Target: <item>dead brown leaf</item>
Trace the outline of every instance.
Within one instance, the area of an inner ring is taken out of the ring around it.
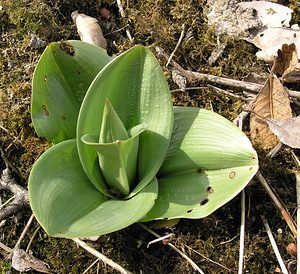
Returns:
[[[16,249],[13,251],[12,258],[12,267],[18,271],[24,272],[28,271],[32,269],[37,271],[41,273],[51,273],[47,265],[42,261],[27,253],[22,249]]]
[[[300,116],[296,117],[287,119],[268,119],[267,122],[271,131],[278,137],[281,142],[293,148],[300,148]]]
[[[277,54],[278,56],[275,60],[273,65],[272,72],[282,79],[283,82],[298,83],[300,83],[300,64],[298,61],[298,56],[296,47],[294,43],[290,44],[291,45],[284,44],[281,49],[279,49]]]
[[[273,134],[268,125],[266,119],[285,119],[292,118],[292,113],[290,105],[290,101],[288,95],[283,86],[278,78],[275,78],[271,75],[270,75],[253,103],[252,108],[252,112],[250,118],[250,131],[251,139],[255,142],[261,144],[263,148],[269,148],[274,146],[278,141],[277,137]]]

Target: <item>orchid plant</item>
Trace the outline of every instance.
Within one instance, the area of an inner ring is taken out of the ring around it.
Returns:
[[[111,58],[100,48],[77,40],[49,44],[41,58],[34,72],[32,96],[32,118],[37,134],[44,137],[53,144],[34,164],[29,179],[29,194],[30,204],[37,220],[49,235],[56,237],[87,237],[105,234],[119,230],[137,222],[144,222],[152,220],[182,218],[202,218],[210,214],[237,195],[247,184],[257,171],[258,165],[257,155],[245,134],[229,121],[217,114],[204,109],[184,107],[173,107],[168,85],[160,65],[150,50],[142,46],[135,46],[117,57]]]

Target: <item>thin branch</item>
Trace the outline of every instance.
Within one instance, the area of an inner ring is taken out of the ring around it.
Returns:
[[[259,170],[256,175],[257,179],[259,180],[271,199],[278,210],[281,214],[281,215],[288,225],[293,234],[296,239],[297,235],[297,226],[294,220],[286,208],[286,207],[274,190],[260,172]]]
[[[275,240],[273,236],[268,223],[265,217],[263,216],[261,216],[262,219],[267,232],[269,238],[273,249],[274,251],[278,261],[283,274],[289,274],[287,268],[286,268],[281,256]]]
[[[284,145],[280,142],[267,154],[267,158],[268,157],[272,158],[276,156],[274,155],[278,155],[277,154],[281,149],[283,146]]]
[[[185,24],[183,24],[182,27],[181,33],[178,41],[174,49],[170,55],[167,61],[166,66],[167,68],[172,59],[175,53],[179,47],[184,37],[185,31]]]
[[[98,261],[99,263],[99,258],[97,258],[90,266],[86,268],[82,274],[84,274],[88,272],[88,270],[90,270]]]
[[[8,253],[10,254],[14,251],[12,249],[0,242],[0,248],[1,248],[7,252]]]
[[[297,201],[297,224],[300,225],[300,174],[298,171],[296,174],[296,183]],[[299,255],[300,249],[300,232],[298,228],[297,239],[297,273],[300,273],[300,253]]]
[[[0,189],[8,190],[14,194],[15,198],[12,203],[9,204],[5,207],[0,210],[0,221],[4,220],[5,219],[12,214],[29,205],[28,195],[27,191],[22,187],[16,183],[11,174],[8,168],[7,168],[3,170],[0,180]]]
[[[238,88],[249,91],[254,93],[258,93],[261,89],[262,85],[250,82],[242,81],[237,80],[208,74],[186,70],[173,60],[171,60],[170,64],[179,71],[182,75],[182,76],[186,77],[189,82],[202,81],[214,84],[217,84],[231,87]],[[163,57],[167,60],[169,59],[169,55],[161,48],[157,46],[156,50],[158,54],[159,55]],[[296,98],[300,98],[300,92],[292,90],[290,90],[286,88],[287,93],[288,92],[289,96]]]
[[[20,248],[21,241],[23,240],[32,222],[34,218],[34,215],[32,214],[29,219],[20,236],[16,244],[15,245],[14,249],[16,249]]]
[[[168,239],[174,235],[175,234],[171,233],[169,234],[156,239],[149,242],[148,242],[147,247],[148,249],[150,245],[154,243],[155,243]]]
[[[195,270],[202,274],[204,274],[204,272],[199,268],[195,262],[194,262],[184,253],[172,244],[171,243],[167,243],[167,245],[171,247],[171,248],[177,252],[188,261]],[[151,234],[158,238],[162,237],[161,236],[146,226],[141,223],[138,223],[140,226]]]
[[[125,14],[122,3],[121,4],[121,0],[117,0],[117,3],[121,17],[125,18],[126,17]],[[128,25],[125,29],[127,36],[131,44],[133,44],[133,38],[131,34]]]
[[[77,238],[73,238],[75,239],[71,239],[75,242],[80,246],[90,253],[98,258],[105,263],[109,265],[114,269],[118,271],[123,274],[131,274],[131,272],[125,269],[98,251],[88,245],[83,241]]]
[[[27,246],[25,251],[27,254],[29,250],[35,236],[41,227],[38,225],[38,226],[33,233]]]
[[[243,272],[244,251],[245,235],[245,191],[243,190],[241,194],[241,217],[240,234],[240,238],[239,257],[239,261],[238,274],[242,274]]]

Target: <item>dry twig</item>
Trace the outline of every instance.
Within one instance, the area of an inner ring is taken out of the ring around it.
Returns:
[[[286,208],[286,207],[279,197],[275,191],[270,185],[268,182],[258,170],[256,176],[261,183],[264,188],[272,200],[274,204],[278,210],[285,221],[286,221],[294,236],[295,237],[297,237],[297,226],[295,222],[290,214]]]
[[[114,269],[124,274],[131,274],[131,272],[125,269],[113,261],[109,259],[109,258],[102,254],[98,251],[88,245],[83,241],[77,238],[74,238],[73,241],[93,255],[105,263],[109,265]]]
[[[16,183],[11,174],[8,168],[7,168],[3,170],[0,180],[0,189],[8,190],[9,191],[13,193],[15,197],[12,202],[5,207],[0,210],[0,221],[4,220],[5,219],[12,214],[15,213],[21,209],[28,206],[29,203],[27,191],[22,187]]]
[[[297,200],[297,224],[300,224],[300,174],[299,171],[296,175],[296,182]],[[300,253],[299,255],[300,247],[300,232],[298,228],[297,239],[297,273],[300,273]]]
[[[280,266],[283,274],[289,274],[286,268],[281,256],[274,238],[271,231],[268,223],[265,217],[263,216],[261,216],[262,219],[267,232],[269,238],[273,249],[274,251]]]
[[[203,73],[186,70],[173,60],[171,60],[170,64],[179,71],[182,75],[182,76],[186,77],[189,82],[202,81],[214,84],[222,85],[231,87],[238,88],[252,92],[256,94],[261,90],[262,86],[262,85],[254,83],[227,78]],[[159,55],[163,57],[167,60],[169,59],[169,55],[161,48],[157,46],[156,50],[158,54]],[[292,90],[286,89],[287,93],[288,91],[289,96],[296,98],[300,98],[300,92]]]
[[[194,262],[184,253],[172,244],[171,243],[167,243],[167,245],[171,247],[171,248],[177,252],[188,261],[195,270],[202,274],[204,274],[204,272],[199,268],[195,262]],[[146,226],[141,223],[138,223],[140,226],[151,234],[158,238],[161,238],[161,236]]]
[[[121,17],[125,18],[126,17],[125,14],[122,3],[121,4],[121,0],[117,0],[117,3]],[[128,25],[125,29],[127,36],[131,44],[133,44],[133,38],[131,34]]]
[[[185,29],[185,24],[183,24],[182,27],[181,33],[178,41],[174,49],[168,59],[166,65],[167,68],[172,59],[174,55],[181,43],[184,37]]]

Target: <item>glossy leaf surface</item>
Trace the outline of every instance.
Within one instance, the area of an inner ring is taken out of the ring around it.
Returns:
[[[246,135],[230,122],[221,116],[212,112],[202,109],[177,107],[175,111],[174,129],[169,150],[158,176],[159,184],[159,194],[155,205],[152,209],[142,221],[164,218],[201,218],[207,216],[237,195],[247,184],[257,171],[258,167],[258,161],[256,153]]]
[[[152,53],[144,47],[140,46],[136,46],[113,60],[100,72],[91,85],[82,104],[78,120],[77,131],[78,149],[80,158],[84,169],[93,184],[102,192],[107,195],[110,195],[98,163],[97,154],[93,149],[80,141],[81,137],[87,134],[92,135],[97,135],[101,130],[103,113],[105,102],[108,98],[126,129],[129,133],[134,128],[141,126],[146,130],[139,135],[138,168],[136,186],[129,196],[132,197],[141,190],[151,181],[158,171],[163,161],[167,151],[172,130],[173,120],[173,109],[169,89],[161,68]]]
[[[128,200],[120,200],[108,199],[92,185],[82,169],[81,164],[78,157],[75,140],[67,140],[56,145],[46,151],[38,160],[34,165],[29,178],[29,195],[30,203],[36,218],[49,235],[57,237],[86,237],[100,235],[119,230],[128,226],[143,217],[152,207],[157,196],[158,187],[156,177],[139,194]]]
[[[77,118],[82,101],[89,86],[98,73],[112,58],[107,55],[106,51],[96,46],[79,41],[68,41],[66,42],[55,42],[50,44],[43,53],[35,70],[32,85],[32,118],[35,129],[38,135],[44,137],[49,141],[56,143],[68,139],[75,138]]]

